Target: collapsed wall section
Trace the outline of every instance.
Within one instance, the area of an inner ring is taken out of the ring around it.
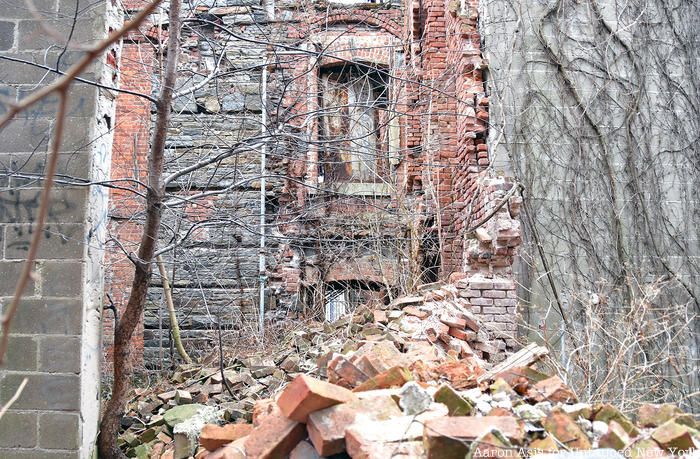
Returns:
[[[519,184],[493,169],[489,148],[489,102],[486,85],[488,62],[482,54],[477,1],[458,2],[424,1],[413,10],[414,23],[420,24],[418,30],[422,35],[420,59],[424,85],[423,105],[430,107],[430,115],[422,118],[422,145],[424,160],[437,165],[421,169],[426,198],[430,200],[440,221],[441,271],[443,277],[460,281],[463,296],[470,299],[474,313],[481,315],[483,320],[502,332],[501,338],[512,348],[516,346],[517,324],[517,303],[512,268],[521,240],[519,217],[521,198]]]
[[[264,282],[267,321],[299,316],[330,320],[360,304],[389,302],[427,282],[476,275],[497,281],[508,278],[519,239],[517,199],[509,180],[493,176],[486,144],[488,110],[475,4],[456,9],[452,3],[437,1],[396,4],[254,3],[243,1],[185,3],[186,25],[166,155],[167,197],[160,243],[174,301],[186,345],[206,353],[221,335],[224,344],[257,336],[260,281]],[[131,268],[124,254],[135,249],[142,218],[142,202],[132,191],[113,191],[110,228],[115,239],[107,291],[118,310],[127,297]],[[118,115],[113,180],[143,173],[151,105],[123,94]],[[159,60],[153,40],[165,32],[165,24],[153,24],[125,42],[121,65],[123,88],[157,92]],[[162,281],[154,274],[144,321],[143,342],[147,367],[164,367],[173,353]],[[503,307],[501,313],[511,315],[507,329],[512,344],[515,306],[497,305],[475,305],[476,312],[493,319],[498,314],[481,306]],[[260,221],[261,176],[265,176],[264,226]],[[261,253],[265,257],[264,272],[258,271]],[[260,170],[263,154],[268,168]],[[261,235],[266,237],[264,248],[259,247]],[[139,76],[150,71],[151,81]]]

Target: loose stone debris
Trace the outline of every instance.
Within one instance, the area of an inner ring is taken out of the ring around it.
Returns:
[[[285,343],[263,354],[237,359],[225,369],[196,365],[180,367],[165,390],[138,390],[123,421],[120,445],[129,457],[174,459],[317,458],[387,459],[391,458],[468,459],[483,457],[546,457],[551,459],[642,458],[699,455],[700,423],[671,404],[641,406],[633,420],[611,404],[583,404],[561,378],[543,373],[534,368],[546,354],[545,348],[532,344],[507,357],[498,343],[470,312],[451,300],[426,302],[424,297],[404,297],[384,309],[359,308],[355,313],[333,324],[323,324],[293,333]]]

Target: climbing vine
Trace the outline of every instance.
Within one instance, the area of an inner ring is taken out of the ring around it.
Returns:
[[[567,0],[548,1],[488,0],[483,3],[482,24],[486,55],[491,63],[490,82],[492,151],[525,186],[524,223],[526,234],[519,271],[527,332],[548,341],[558,351],[563,370],[583,394],[601,399],[621,399],[630,409],[638,399],[679,400],[698,408],[697,377],[700,337],[698,218],[696,192],[700,180],[698,136],[700,124],[697,30],[700,8],[696,2],[684,0],[663,1]]]

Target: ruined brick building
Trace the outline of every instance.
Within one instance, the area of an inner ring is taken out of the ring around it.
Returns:
[[[194,346],[221,324],[229,337],[256,330],[261,284],[269,320],[298,315],[331,319],[357,305],[371,301],[384,302],[423,283],[468,277],[475,283],[463,293],[473,298],[474,311],[503,331],[503,340],[514,346],[516,303],[511,267],[520,240],[519,189],[491,169],[487,144],[489,112],[476,2],[415,1],[388,3],[215,0],[187,2],[179,82],[168,139],[167,168],[169,199],[159,246],[173,248],[164,254],[184,337]],[[139,238],[141,200],[129,190],[111,190],[109,233],[117,244],[108,257],[107,304],[124,305],[132,273],[125,255]],[[118,95],[111,177],[143,177],[152,110],[149,100],[129,94]],[[125,40],[115,66],[122,88],[148,94],[157,89],[158,57],[150,38],[168,31],[156,22]],[[143,336],[147,358],[162,357],[169,340],[160,278],[154,276]],[[260,188],[265,181],[264,222],[261,226]],[[126,4],[134,12],[140,5]]]
[[[514,346],[516,305],[519,301],[535,338],[558,345],[566,337],[594,358],[583,359],[586,391],[610,386],[600,339],[616,352],[620,336],[646,339],[626,355],[608,361],[635,364],[651,355],[660,359],[635,384],[640,399],[648,396],[649,371],[668,382],[667,362],[684,369],[665,397],[690,399],[697,391],[700,218],[696,196],[700,180],[698,125],[700,3],[684,0],[663,2],[494,0],[406,0],[402,2],[308,2],[289,0],[193,0],[186,3],[177,92],[168,139],[166,174],[168,189],[159,249],[171,282],[185,341],[193,350],[208,348],[220,324],[226,343],[257,332],[261,290],[268,325],[295,317],[332,318],[359,303],[390,300],[429,281],[462,279],[462,294],[501,335],[502,344]],[[133,271],[128,254],[136,249],[143,219],[142,183],[162,60],[156,38],[168,39],[168,25],[162,11],[91,66],[74,85],[53,200],[31,281],[13,325],[7,362],[0,370],[0,401],[9,400],[26,376],[27,388],[0,423],[0,457],[88,457],[97,431],[102,343],[111,344],[112,310],[125,304]],[[0,0],[0,112],[49,82],[83,55],[83,45],[95,43],[142,7],[142,0],[120,2],[36,0],[38,17],[20,0]],[[30,108],[0,132],[0,305],[8,305],[28,253],[57,105],[54,97]],[[155,368],[167,361],[170,345],[161,278],[154,274],[142,332],[145,365]],[[523,245],[520,250],[520,189],[510,175],[525,185]],[[590,331],[594,344],[575,340],[584,326]],[[664,324],[672,333],[646,333],[654,324]],[[566,313],[574,325],[565,331],[560,319]],[[561,345],[564,367],[572,362],[565,346]]]

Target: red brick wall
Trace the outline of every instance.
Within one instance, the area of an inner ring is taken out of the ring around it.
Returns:
[[[123,250],[136,253],[142,229],[139,217],[144,208],[144,200],[128,188],[141,192],[145,190],[134,181],[121,181],[114,184],[128,189],[112,189],[110,195],[110,235],[113,240],[108,242],[106,258],[107,273],[105,281],[105,291],[111,298],[121,315],[128,299],[133,273],[133,265],[126,257]],[[147,159],[151,121],[150,112],[150,101],[141,97],[120,93],[117,102],[111,170],[111,180],[118,180],[126,178],[145,181],[147,173]],[[124,42],[119,63],[120,87],[144,94],[151,95],[151,76],[153,72],[153,49],[150,44],[137,42]],[[111,362],[111,344],[113,340],[113,319],[110,311],[105,311],[103,340],[108,354],[107,363]],[[143,334],[140,329],[136,335],[137,356],[143,345]],[[122,247],[114,243],[114,239],[118,240]]]
[[[431,166],[423,169],[423,186],[436,209],[436,216],[441,246],[442,275],[446,276],[459,269],[452,222],[455,217],[453,186],[453,177],[459,141],[456,130],[457,116],[455,79],[459,70],[449,66],[447,62],[451,47],[455,46],[447,31],[448,19],[445,0],[431,0],[422,2],[420,16],[422,23],[422,56],[421,65],[423,86],[421,90],[422,107],[427,115],[421,116],[423,161]]]
[[[493,330],[508,349],[516,348],[517,322],[517,301],[511,267],[521,238],[518,216],[521,199],[510,179],[495,176],[491,169],[487,142],[489,109],[483,70],[487,64],[482,56],[477,24],[478,0],[468,0],[464,5],[446,0],[431,0],[422,4],[423,32],[424,36],[422,70],[434,89],[431,98],[433,115],[423,122],[423,145],[431,147],[441,167],[430,169],[435,179],[439,215],[441,219],[442,273],[445,278],[460,279],[457,285],[465,289],[459,293],[470,301],[473,311]],[[440,139],[431,145],[433,138]]]
[[[504,214],[484,227],[487,231],[497,231],[493,224],[499,219],[501,231],[508,226],[508,236],[502,231],[494,237],[497,247],[475,244],[474,233],[466,231],[472,229],[485,218],[511,186],[510,182],[492,178],[487,140],[489,114],[483,71],[487,64],[482,57],[477,23],[478,0],[468,0],[463,7],[458,3],[445,0],[429,0],[421,3],[419,14],[414,14],[414,22],[421,21],[421,27],[413,27],[422,32],[421,67],[424,86],[421,90],[422,107],[427,108],[432,115],[420,117],[424,161],[435,161],[439,167],[423,168],[423,182],[432,181],[435,192],[434,199],[440,219],[442,250],[442,273],[446,278],[450,273],[464,271],[480,271],[488,272],[494,268],[510,268],[520,236],[517,222],[508,225]]]
[[[318,109],[318,75],[321,67],[352,62],[374,65],[403,76],[403,70],[395,64],[395,52],[402,49],[404,30],[401,11],[396,9],[382,10],[347,9],[327,15],[325,10],[318,10],[315,17],[309,18],[310,12],[306,10],[300,23],[288,25],[287,37],[296,40],[295,46],[315,50],[319,46],[325,54],[320,60],[313,55],[302,52],[289,54],[277,67],[271,77],[274,82],[275,74],[283,74],[292,84],[285,85],[282,100],[282,108],[290,113],[284,123],[297,128],[312,139],[318,138],[318,125],[307,117]],[[307,147],[300,149],[290,148],[290,156],[299,153],[306,156],[290,157],[286,173],[297,181],[286,182],[280,200],[283,210],[279,217],[280,229],[286,236],[303,235],[307,229],[297,222],[299,213],[304,213],[312,189],[320,186],[318,172],[318,150],[313,141]],[[279,252],[277,269],[271,275],[272,282],[280,285],[285,292],[292,294],[298,291],[303,278],[303,267],[293,263],[294,250],[285,244]],[[354,203],[344,200],[338,209],[331,200],[327,203],[325,212],[329,214],[345,215],[358,214],[373,209],[365,203]],[[392,90],[405,94],[407,90],[399,85],[393,85]],[[400,147],[406,147],[405,135],[400,135]],[[290,215],[294,223],[285,224],[286,214]],[[343,26],[341,31],[333,28],[339,24]],[[405,125],[405,120],[401,119],[398,124]],[[403,127],[402,134],[408,131]],[[308,184],[311,188],[301,185]]]

